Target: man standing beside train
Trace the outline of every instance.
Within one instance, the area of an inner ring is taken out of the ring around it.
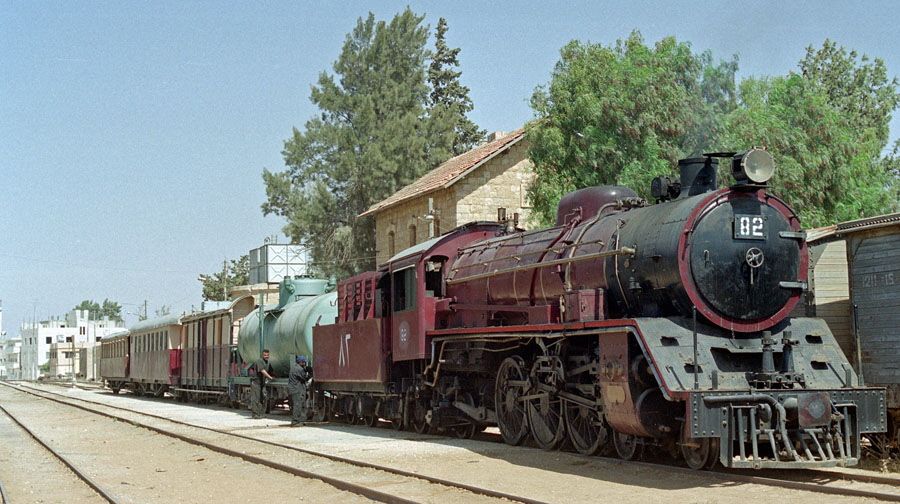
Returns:
[[[309,371],[307,367],[307,358],[304,356],[297,356],[295,362],[292,366],[289,374],[288,389],[291,399],[292,427],[299,426],[306,420],[307,414],[307,384],[309,377]]]
[[[256,373],[251,379],[251,406],[252,418],[257,419],[262,417],[265,411],[264,402],[264,390],[267,379],[272,380],[274,371],[272,366],[269,362],[269,349],[264,349],[261,354],[261,358],[249,367]]]

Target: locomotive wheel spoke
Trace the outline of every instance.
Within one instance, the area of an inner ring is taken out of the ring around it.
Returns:
[[[532,436],[539,447],[548,450],[556,449],[565,438],[565,426],[562,400],[558,396],[554,395],[550,397],[545,396],[529,400],[527,404],[527,410],[530,428]]]
[[[363,415],[361,418],[363,424],[369,427],[373,427],[378,423],[378,419],[377,415],[371,414],[373,415]]]
[[[718,450],[714,454],[711,448],[711,442],[710,438],[684,438],[680,446],[681,455],[689,468],[696,470],[705,469],[710,462],[710,457],[714,460],[718,460]]]
[[[415,431],[420,434],[430,433],[430,426],[427,421],[427,417],[426,417],[428,409],[425,403],[421,400],[418,400],[413,403],[413,408],[410,420]]]
[[[461,439],[469,439],[473,438],[476,431],[476,424],[469,422],[452,427],[451,429],[456,436]],[[473,407],[475,406],[474,398],[469,392],[463,392],[458,396],[457,400]]]
[[[639,458],[643,451],[643,444],[637,436],[633,435],[616,432],[613,438],[616,451],[620,458],[624,460],[633,460]]]
[[[590,408],[566,401],[564,405],[564,410],[568,436],[576,450],[583,455],[594,455],[607,450],[611,435],[611,431],[599,412]]]
[[[325,403],[321,404],[317,401],[311,415],[311,421],[317,423],[322,422],[326,419],[328,406]]]
[[[518,399],[525,394],[524,386],[527,382],[523,367],[524,362],[519,356],[507,358],[502,362],[498,371],[495,386],[495,409],[501,434],[506,443],[512,445],[518,445],[524,440],[529,431],[525,405]]]
[[[710,438],[709,440],[710,456],[707,461],[705,468],[710,470],[714,468],[718,465],[719,461],[720,453],[720,438]]]
[[[476,427],[473,423],[470,423],[460,426],[453,427],[453,431],[457,438],[462,439],[471,439],[475,436]]]

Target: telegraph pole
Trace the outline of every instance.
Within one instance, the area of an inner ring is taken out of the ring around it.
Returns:
[[[75,363],[76,365],[76,346],[77,334],[74,334],[72,338],[72,368],[73,388],[77,388],[77,382],[76,375],[77,373]],[[88,310],[88,320],[86,321],[85,332],[85,336],[87,337],[88,330],[90,318],[90,313]]]
[[[223,282],[223,301],[228,301],[227,274],[227,258],[223,262],[223,274],[222,278]]]

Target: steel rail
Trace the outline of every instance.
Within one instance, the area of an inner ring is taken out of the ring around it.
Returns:
[[[735,474],[728,472],[709,472],[710,476],[719,475],[714,477],[729,481],[740,481],[792,489],[836,495],[869,498],[891,502],[900,502],[900,493],[888,493],[875,491],[842,487],[830,486],[812,482],[795,481],[787,479],[740,474]],[[896,481],[891,483],[896,484]]]
[[[11,503],[6,492],[5,486],[3,484],[1,479],[0,481],[0,503],[5,504]]]
[[[756,476],[751,474],[742,474],[723,469],[712,471],[698,471],[686,468],[652,462],[626,461],[618,458],[589,456],[570,454],[577,456],[623,466],[631,465],[673,472],[680,474],[705,477],[726,481],[737,481],[812,492],[853,497],[864,497],[893,502],[900,502],[900,493],[894,494],[858,489],[827,486],[819,483],[788,480],[775,477]],[[488,496],[503,498],[518,502],[537,504],[541,502],[529,499],[417,474],[326,454],[243,435],[179,421],[148,413],[137,412],[126,408],[80,398],[64,397],[167,421],[177,424],[288,449],[366,468],[381,470],[403,476],[421,479],[466,490]],[[797,469],[795,474],[801,473],[866,483],[897,485],[900,479],[873,475],[861,475],[814,469]],[[45,394],[60,395],[53,392],[38,390]]]
[[[70,469],[75,475],[106,500],[112,504],[116,504],[119,502],[103,489],[100,485],[95,482],[86,474],[79,469],[65,457],[52,448],[4,407],[0,404],[0,410],[37,442]],[[3,502],[9,502],[4,490],[3,497]]]
[[[679,474],[706,477],[723,481],[748,483],[820,493],[853,497],[862,497],[891,502],[900,502],[900,493],[887,493],[875,491],[851,488],[827,486],[819,483],[798,481],[773,477],[758,476],[750,474],[738,473],[724,468],[716,470],[702,471],[651,462],[631,461],[608,457],[587,457],[593,460],[598,460],[622,466],[635,466],[667,471]],[[813,472],[832,476],[851,481],[892,485],[897,485],[900,479],[894,478],[863,475],[846,474],[812,469],[798,469],[797,471]]]
[[[852,474],[850,475],[833,471],[809,469],[812,471],[820,475],[843,480],[855,481],[869,483],[882,484],[900,486],[900,477],[897,478],[877,475],[857,474]]]
[[[68,400],[74,400],[161,420],[182,426],[203,430],[217,434],[268,445],[355,466],[384,472],[400,476],[467,491],[474,494],[528,504],[548,504],[541,501],[416,473],[328,454],[213,428],[180,421],[158,415],[136,411],[122,407],[85,399],[61,396]],[[20,386],[17,390],[83,410],[133,424],[169,436],[216,451],[225,450],[220,452],[277,469],[286,471],[299,476],[320,480],[337,487],[381,502],[396,503],[410,503],[415,502],[330,477],[309,472],[251,456],[184,436],[109,413],[99,411],[58,399],[41,395],[37,393],[59,396],[57,393]],[[349,488],[343,488],[339,485],[351,485],[360,491]],[[34,391],[22,390],[28,388]]]

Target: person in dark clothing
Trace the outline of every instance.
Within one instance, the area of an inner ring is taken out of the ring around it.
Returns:
[[[273,379],[274,370],[272,366],[268,361],[269,357],[269,349],[264,349],[259,360],[248,368],[253,370],[255,374],[251,379],[251,406],[252,418],[262,418],[265,410],[263,394],[265,385],[267,380]]]
[[[307,383],[309,379],[309,370],[307,367],[307,358],[304,356],[298,356],[289,373],[288,385],[288,389],[291,399],[291,408],[292,416],[291,427],[300,426],[306,420],[307,414]]]

